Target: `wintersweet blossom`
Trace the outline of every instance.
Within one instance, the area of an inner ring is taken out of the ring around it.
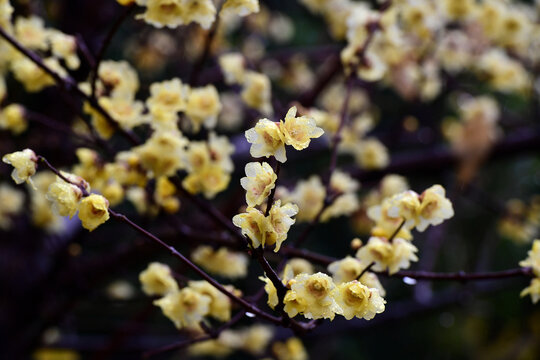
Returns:
[[[303,273],[310,274],[314,274],[314,268],[312,264],[308,261],[304,259],[300,258],[294,258],[289,260],[286,264],[284,269],[281,275],[284,283],[288,283],[288,281],[292,279],[299,274]]]
[[[299,338],[293,337],[284,342],[275,342],[272,346],[272,351],[278,360],[308,360],[308,354]]]
[[[356,256],[362,263],[369,264],[374,263],[373,270],[376,271],[388,271],[391,275],[397,272],[401,269],[406,269],[410,266],[410,262],[419,260],[415,254],[418,251],[416,247],[408,241],[400,238],[394,238],[392,242],[390,242],[386,239],[372,236],[364,246],[363,246],[357,251]]]
[[[343,259],[333,262],[328,265],[328,270],[333,276],[333,281],[337,284],[342,284],[340,283],[356,280],[365,267],[359,260],[350,256],[348,256]]]
[[[146,22],[158,28],[167,27],[172,28],[192,22],[198,22],[204,29],[208,29],[214,21],[216,12],[215,4],[210,0],[135,0],[138,5],[146,7],[145,12],[137,16]]]
[[[226,0],[222,8],[223,16],[227,16],[227,14],[235,14],[239,16],[246,16],[250,14],[259,12],[259,0]]]
[[[46,196],[48,200],[52,202],[52,208],[59,216],[69,216],[70,218],[78,211],[79,203],[83,195],[82,191],[79,187],[65,182],[62,178],[57,177],[56,181],[50,185]]]
[[[171,274],[171,270],[168,265],[157,262],[154,262],[149,264],[147,268],[138,276],[141,283],[143,292],[150,296],[158,295],[162,296],[178,290],[178,284]]]
[[[248,237],[251,241],[252,245],[256,248],[266,243],[267,229],[267,220],[264,215],[260,210],[253,208],[248,208],[247,212],[236,215],[233,218],[233,224],[241,229],[242,234]]]
[[[418,231],[424,231],[429,225],[433,225],[433,226],[441,224],[445,220],[451,218],[454,214],[452,204],[445,196],[445,189],[440,185],[434,185],[427,189],[419,196],[420,204],[418,211],[418,218],[416,227]]]
[[[106,198],[100,195],[96,194],[92,194],[84,198],[83,198],[79,206],[79,212],[78,216],[81,221],[83,227],[88,230],[92,231],[102,224],[108,220],[110,216],[108,210],[109,204]]]
[[[254,128],[248,129],[245,133],[247,141],[252,144],[250,150],[251,155],[256,158],[274,156],[279,162],[284,163],[286,160],[284,137],[279,127],[279,123],[273,122],[267,119],[262,119],[257,122]]]
[[[172,321],[178,329],[187,327],[190,328],[196,327],[209,312],[210,308],[211,298],[189,287],[187,287],[177,291],[171,292],[167,294],[159,300],[154,301],[154,305],[160,307],[164,315]]]
[[[283,134],[283,139],[286,144],[292,146],[297,150],[302,150],[308,147],[312,138],[317,138],[323,135],[324,132],[321,128],[317,127],[314,119],[304,116],[296,117],[297,109],[296,107],[291,107],[287,113],[284,121],[280,121],[280,129]]]
[[[36,154],[30,149],[26,149],[24,150],[4,155],[2,158],[2,162],[12,165],[14,169],[11,174],[12,179],[14,180],[16,184],[20,184],[24,182],[31,182],[31,176],[35,174],[37,169],[37,164],[38,158]]]
[[[180,203],[179,199],[175,195],[177,190],[175,185],[165,177],[160,177],[156,182],[156,187],[154,195],[154,199],[156,203],[162,207],[167,213],[174,213],[178,211],[180,207]],[[107,197],[109,200],[111,198]]]
[[[298,207],[294,204],[289,203],[281,206],[281,200],[276,200],[270,210],[267,220],[265,243],[268,245],[276,244],[274,251],[278,252],[283,242],[287,239],[287,235],[290,228],[295,222],[295,220],[291,218],[298,213]]]
[[[220,192],[226,189],[230,181],[230,174],[223,169],[219,164],[211,163],[198,170],[189,174],[182,182],[187,191],[193,194],[199,193],[203,193],[206,198],[210,199],[216,196]]]
[[[245,165],[245,169],[246,177],[241,178],[240,182],[242,187],[246,190],[246,201],[249,207],[253,207],[262,204],[269,195],[272,189],[275,187],[275,183],[277,176],[271,166],[265,162],[260,163],[258,162],[251,162]]]
[[[210,298],[209,308],[208,315],[220,321],[226,321],[230,320],[231,314],[231,302],[229,298],[204,279],[200,281],[190,281],[188,284],[189,288],[194,290],[201,294]]]
[[[169,132],[159,131],[153,133],[151,137],[144,144],[137,147],[133,150],[138,156],[142,166],[150,171],[156,177],[173,175],[177,170],[182,169],[185,165],[182,159],[187,141],[179,131]]]
[[[519,265],[523,267],[531,267],[534,273],[537,277],[540,277],[540,239],[536,239],[533,243],[531,250],[528,251],[528,255],[526,259],[521,261]]]
[[[161,111],[172,113],[176,113],[185,109],[186,105],[186,101],[189,93],[189,86],[182,84],[181,79],[176,78],[158,83],[150,84],[150,96],[146,101],[147,106],[152,114]]]
[[[284,298],[285,310],[289,316],[293,317],[298,314],[302,314],[309,319],[317,319],[326,318],[333,320],[336,314],[341,314],[344,312],[332,296],[332,292],[336,286],[328,275],[319,272],[312,275],[304,274],[300,274],[290,281],[291,287]]]
[[[226,84],[230,85],[237,84],[242,84],[244,80],[245,74],[245,63],[244,56],[240,53],[229,53],[220,56],[218,60],[222,73],[223,73]]]
[[[209,272],[220,276],[232,279],[242,278],[247,276],[247,268],[249,260],[246,254],[239,252],[235,252],[223,247],[215,249],[210,246],[200,246],[195,249],[191,255],[192,260]]]
[[[189,92],[185,109],[185,113],[191,121],[192,128],[194,132],[199,132],[201,125],[203,125],[207,128],[211,129],[216,126],[218,116],[222,108],[218,93],[216,89],[213,85],[209,85],[199,88],[194,88]]]
[[[263,74],[251,71],[247,71],[244,76],[243,89],[241,95],[243,101],[250,107],[260,111],[263,115],[268,116],[272,115],[273,111],[271,103],[271,83],[268,77]]]
[[[20,134],[26,130],[28,126],[28,123],[24,115],[24,109],[21,105],[15,104],[11,104],[0,110],[0,129],[4,129],[9,130],[15,135]],[[0,94],[0,99],[2,98]]]
[[[375,315],[384,312],[386,301],[382,298],[377,289],[369,288],[357,280],[343,283],[337,286],[334,296],[338,304],[343,310],[343,315],[348,321],[355,317],[367,320],[374,319]]]
[[[532,301],[535,305],[539,300],[540,302],[540,278],[535,278],[533,279],[532,279],[529,286],[522,290],[520,294],[521,298],[527,295],[530,295]]]
[[[136,71],[127,61],[118,61],[106,60],[102,62],[101,61],[98,72],[99,80],[102,88],[111,89],[111,97],[120,97],[130,99],[132,100],[139,87],[139,79]]]
[[[268,297],[267,304],[273,309],[278,305],[279,301],[277,293],[277,290],[274,285],[272,281],[267,277],[259,277],[259,280],[263,281],[265,284],[264,289]]]

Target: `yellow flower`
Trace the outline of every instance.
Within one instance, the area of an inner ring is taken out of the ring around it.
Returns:
[[[278,305],[279,301],[276,288],[270,279],[266,277],[259,277],[259,281],[260,280],[266,283],[265,284],[264,289],[268,296],[267,304],[273,309]]]
[[[476,0],[444,0],[442,6],[444,12],[446,16],[453,20],[463,19],[472,15],[475,9],[476,5]]]
[[[156,182],[156,187],[154,195],[154,199],[158,205],[160,205],[166,212],[170,213],[174,213],[178,211],[180,207],[180,201],[174,196],[176,192],[176,187],[165,177],[160,177]]]
[[[253,207],[262,204],[269,195],[271,191],[275,186],[275,182],[277,177],[272,168],[268,163],[264,162],[262,164],[258,162],[251,162],[246,164],[245,169],[246,177],[241,178],[240,182],[242,187],[246,190],[246,201],[249,207]]]
[[[31,92],[39,92],[44,88],[55,84],[55,80],[50,75],[44,71],[33,62],[25,57],[21,57],[16,60],[11,62],[11,69],[13,72],[15,78],[22,83],[26,91]],[[44,60],[44,64],[61,76],[65,76],[67,74],[56,58],[49,57]]]
[[[192,22],[198,22],[203,28],[208,29],[214,21],[216,12],[216,8],[211,0],[135,0],[137,4],[146,7],[146,11],[142,14],[138,15],[137,18],[141,18],[146,22],[158,28],[165,26],[172,28]]]
[[[225,79],[225,83],[229,85],[238,84],[242,84],[244,80],[245,74],[245,61],[243,55],[240,53],[228,53],[220,56],[218,60],[220,67]]]
[[[289,282],[291,285],[291,290],[288,291],[284,300],[285,306],[285,311],[292,317],[298,313],[302,314],[309,319],[314,319],[327,318],[333,320],[336,314],[342,314],[342,310],[335,300],[332,296],[332,292],[335,286],[331,278],[327,275],[320,272],[312,275],[302,274],[297,276]]]
[[[15,104],[10,104],[0,111],[0,129],[10,130],[13,134],[17,135],[23,132],[28,128],[28,124],[24,116],[24,109],[21,105]]]
[[[61,178],[57,177],[56,181],[49,186],[46,198],[51,201],[53,210],[60,216],[69,216],[70,218],[78,211],[79,203],[83,195],[82,190],[78,187],[69,183],[67,183]],[[64,177],[65,176],[69,174],[63,173]]]
[[[107,97],[101,97],[98,102],[104,110],[124,129],[131,129],[139,125],[143,124],[145,119],[142,115],[143,110],[143,106],[142,102],[120,97],[115,97],[111,98]],[[103,116],[99,113],[96,113],[97,116]],[[105,120],[93,120],[96,121],[107,121]]]
[[[207,296],[210,300],[209,309],[208,315],[213,317],[218,320],[224,322],[230,320],[231,314],[231,302],[229,298],[205,280],[199,281],[189,281],[189,288],[194,290],[198,292],[203,295]]]
[[[325,188],[318,176],[312,176],[307,180],[299,181],[294,191],[285,197],[287,200],[297,204],[299,208],[299,212],[297,216],[297,221],[309,221],[313,220],[323,207],[324,200],[326,193]]]
[[[5,28],[3,29],[10,30],[11,28],[11,17],[14,10],[12,6],[11,5],[9,0],[0,0],[0,27]]]
[[[261,355],[265,351],[268,344],[272,339],[273,335],[273,331],[271,327],[259,324],[254,325],[237,332],[241,340],[241,349],[253,355]]]
[[[146,100],[146,104],[151,112],[154,113],[159,110],[171,113],[176,113],[185,109],[186,105],[186,101],[189,93],[189,88],[187,85],[183,85],[180,79],[175,78],[170,80],[159,83],[154,83],[150,85],[150,92],[151,96]]]
[[[36,16],[32,16],[28,18],[17,17],[15,23],[15,36],[18,41],[24,46],[31,49],[36,50],[47,50],[48,46],[47,39],[47,33],[45,29],[43,20]]]
[[[520,294],[521,298],[527,295],[530,295],[533,303],[536,304],[540,299],[540,278],[534,278],[533,280],[532,278],[530,285],[523,290]]]
[[[218,164],[225,172],[231,173],[234,169],[234,165],[232,161],[231,156],[235,150],[235,146],[231,142],[227,136],[217,136],[215,132],[211,131],[209,134],[207,146],[209,150],[212,159],[214,163]]]
[[[230,174],[224,171],[221,166],[211,163],[191,173],[185,178],[182,183],[186,190],[192,194],[203,193],[205,197],[209,199],[215,197],[220,192],[226,189],[230,181]]]
[[[418,251],[417,248],[408,241],[400,238],[394,238],[392,242],[388,242],[385,238],[381,238],[372,236],[368,241],[368,243],[360,248],[356,254],[356,256],[362,263],[367,264],[374,263],[373,270],[376,271],[383,271],[387,270],[391,275],[397,272],[401,269],[405,269],[409,267],[411,261],[417,261],[418,259],[414,253]]]
[[[64,60],[68,68],[74,70],[80,67],[80,61],[77,55],[77,43],[75,37],[65,34],[57,30],[53,29],[49,29],[47,32],[47,37],[50,42],[51,46],[51,50],[54,56]]]
[[[410,229],[414,227],[418,221],[417,217],[420,207],[420,202],[418,194],[411,190],[409,190],[402,193],[394,195],[393,197],[387,200],[388,206],[387,214],[393,218],[402,218],[405,222],[404,226]]]
[[[91,117],[92,125],[95,130],[100,137],[106,140],[110,139],[114,133],[115,129],[112,124],[107,121],[106,118],[87,102],[84,102],[83,107],[83,111]]]
[[[385,176],[380,183],[380,192],[382,198],[390,197],[398,193],[404,192],[410,188],[405,177],[399,175],[391,174]]]
[[[134,152],[139,156],[141,165],[145,168],[152,172],[154,177],[169,176],[174,175],[176,172],[184,167],[183,158],[187,141],[179,131],[171,132],[159,131],[153,133],[151,137],[142,145],[134,148]]]
[[[160,307],[164,315],[172,321],[178,329],[186,327],[197,327],[205,315],[209,313],[211,298],[198,292],[188,287],[187,287],[177,291],[170,292],[159,300],[154,301],[154,305]]]
[[[419,197],[420,201],[420,205],[418,209],[418,222],[416,226],[416,229],[421,232],[425,230],[429,225],[433,225],[433,226],[441,224],[445,220],[451,218],[454,214],[452,204],[445,196],[445,189],[440,185],[435,185],[425,190]]]
[[[247,276],[248,257],[244,253],[231,251],[225,247],[215,250],[210,246],[200,246],[195,249],[191,255],[192,260],[209,272],[220,276],[235,279]]]
[[[308,261],[304,259],[300,258],[294,258],[289,260],[286,265],[282,273],[281,277],[284,283],[286,284],[296,276],[302,273],[309,274],[314,274],[314,268],[312,264]]]
[[[35,174],[37,169],[37,163],[38,159],[36,154],[30,149],[25,149],[25,150],[16,152],[9,154],[3,156],[2,161],[5,163],[12,165],[14,169],[11,174],[12,179],[14,180],[16,184],[20,184],[24,182],[31,182],[31,176]]]
[[[300,339],[296,338],[291,338],[284,342],[277,342],[272,345],[272,350],[278,360],[308,360],[308,355]]]
[[[206,128],[210,129],[215,127],[217,122],[217,118],[222,108],[218,93],[216,89],[213,85],[208,85],[204,87],[191,89],[188,96],[185,113],[189,118],[194,132],[199,132],[202,123]]]
[[[102,194],[106,197],[112,207],[122,202],[125,194],[124,189],[120,183],[115,180],[110,180],[102,187]]]
[[[333,281],[338,285],[342,283],[352,281],[357,279],[360,274],[364,269],[368,265],[363,265],[359,260],[354,258],[350,256],[348,256],[341,260],[333,262],[328,265],[328,270],[333,276]]]
[[[183,6],[186,10],[185,15],[185,23],[194,22],[200,24],[203,29],[209,29],[215,19],[216,9],[212,0],[182,0]]]
[[[381,313],[385,310],[385,300],[380,295],[378,289],[369,288],[358,281],[355,280],[340,284],[335,291],[334,295],[338,303],[343,310],[343,315],[347,320],[351,320],[354,316],[362,319],[369,320],[373,319],[376,314]]]
[[[274,252],[278,252],[282,244],[287,238],[288,231],[295,221],[292,217],[298,213],[298,207],[294,204],[289,203],[281,206],[281,200],[276,200],[272,206],[269,213],[266,224],[266,230],[267,234],[264,238],[263,246],[276,244]]]
[[[222,8],[222,12],[223,16],[228,16],[228,14],[235,14],[239,16],[246,16],[250,14],[259,12],[259,0],[226,0]]]
[[[248,106],[257,110],[266,116],[272,115],[273,111],[271,103],[271,84],[269,79],[266,75],[247,70],[244,77],[243,89],[241,95],[242,99]]]
[[[139,87],[139,83],[138,76],[134,68],[126,61],[117,61],[108,60],[101,62],[98,70],[99,80],[102,82],[103,88],[111,89],[111,97],[119,97],[127,99],[133,99],[134,96]]]
[[[264,215],[260,210],[252,208],[248,208],[246,213],[242,213],[234,216],[232,220],[234,225],[240,228],[243,235],[248,237],[251,241],[254,248],[258,248],[261,244],[264,246],[266,239],[266,234],[268,226],[267,221]]]
[[[315,120],[306,116],[296,117],[297,109],[296,107],[290,108],[285,117],[285,120],[280,122],[280,130],[282,131],[285,143],[292,146],[297,150],[302,150],[308,147],[312,138],[317,138],[323,135],[324,131],[320,128],[316,126]]]
[[[50,203],[43,194],[47,192],[49,186],[56,181],[56,176],[51,172],[40,172],[35,175],[32,181],[35,186],[34,190],[37,189],[37,191],[30,191],[30,206],[32,223],[36,226],[45,230],[50,233],[55,233],[61,231],[63,228],[63,223],[62,218],[53,212],[51,208]]]
[[[91,194],[83,199],[80,204],[78,217],[81,221],[84,228],[90,231],[92,231],[100,225],[107,221],[109,219],[109,215],[108,208],[109,204],[107,200],[103,196],[95,194]]]
[[[257,122],[254,128],[248,129],[245,133],[247,141],[252,144],[250,150],[251,155],[256,158],[274,156],[276,160],[282,163],[286,162],[286,155],[283,135],[279,128],[279,124],[266,119],[262,119]]]
[[[536,239],[533,243],[532,248],[528,253],[528,257],[524,260],[523,260],[518,264],[522,267],[531,267],[536,276],[540,277],[540,239]]]
[[[387,148],[378,140],[374,138],[366,138],[357,143],[357,145],[354,150],[355,159],[360,166],[365,169],[378,169],[385,168],[389,163],[389,157]]]
[[[139,279],[142,285],[142,289],[144,293],[150,296],[158,295],[163,296],[167,294],[178,290],[178,285],[172,275],[169,266],[158,262],[154,262],[149,264],[147,268],[139,274]]]

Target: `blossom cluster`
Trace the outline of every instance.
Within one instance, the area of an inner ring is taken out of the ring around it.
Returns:
[[[90,186],[84,179],[76,175],[64,172],[60,172],[55,181],[48,186],[46,197],[50,202],[52,208],[55,213],[60,216],[66,216],[73,217],[78,211],[78,216],[81,221],[83,227],[91,231],[95,229],[109,219],[109,203],[107,199],[101,195],[97,194],[90,194]],[[31,177],[36,173],[38,157],[30,148],[25,150],[5,155],[2,159],[5,163],[11,164],[14,168],[12,175],[13,180],[18,184],[25,182],[33,183]],[[41,190],[34,186],[35,191]]]
[[[289,288],[283,300],[284,310],[291,318],[299,314],[308,319],[334,319],[335,315],[342,315],[348,320],[356,317],[371,320],[375,315],[384,311],[386,302],[382,297],[377,288],[371,288],[356,279],[336,285],[330,276],[320,272],[313,274],[300,273],[286,283]],[[277,291],[272,282],[266,278],[260,278],[266,283],[265,290],[268,295],[268,305],[273,308],[278,305]]]
[[[231,316],[231,304],[230,299],[205,280],[197,281],[191,281],[184,287],[180,288],[173,276],[170,268],[164,264],[155,262],[148,265],[146,269],[140,273],[139,279],[142,285],[143,291],[150,296],[160,296],[160,298],[154,301],[155,305],[161,308],[164,315],[171,320],[178,329],[185,328],[191,328],[198,329],[205,316],[224,322],[229,320]]]

